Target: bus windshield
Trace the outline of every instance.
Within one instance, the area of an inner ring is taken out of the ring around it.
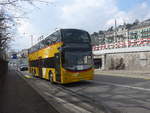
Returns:
[[[72,70],[82,70],[86,69],[91,68],[92,64],[92,57],[90,52],[67,52],[67,50],[64,54],[63,65],[64,67]]]
[[[62,34],[63,38],[61,39],[66,43],[89,43],[90,42],[90,38],[89,34],[85,31],[80,30],[68,29],[63,29]]]

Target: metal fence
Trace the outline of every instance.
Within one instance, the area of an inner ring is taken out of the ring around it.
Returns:
[[[96,46],[93,46],[93,51],[94,51],[109,50],[107,49],[111,50],[110,49],[125,48],[138,47],[150,46],[150,38],[142,38],[140,39],[134,40],[136,39],[126,41],[113,43],[100,45]]]

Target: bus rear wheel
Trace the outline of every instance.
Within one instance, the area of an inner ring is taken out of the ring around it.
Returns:
[[[49,74],[49,81],[53,84],[54,83],[53,78],[53,73],[51,71]]]

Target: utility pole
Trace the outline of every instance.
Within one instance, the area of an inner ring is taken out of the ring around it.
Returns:
[[[31,48],[33,45],[33,35],[31,35]]]

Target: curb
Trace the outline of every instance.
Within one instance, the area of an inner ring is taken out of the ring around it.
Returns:
[[[141,79],[150,80],[150,76],[142,75],[142,73],[137,74],[135,73],[132,74],[130,73],[131,74],[125,73],[120,74],[122,73],[116,73],[106,72],[102,72],[98,71],[100,72],[95,72],[93,73],[97,75],[101,76],[99,75],[112,76],[121,77],[132,78],[136,78]]]

